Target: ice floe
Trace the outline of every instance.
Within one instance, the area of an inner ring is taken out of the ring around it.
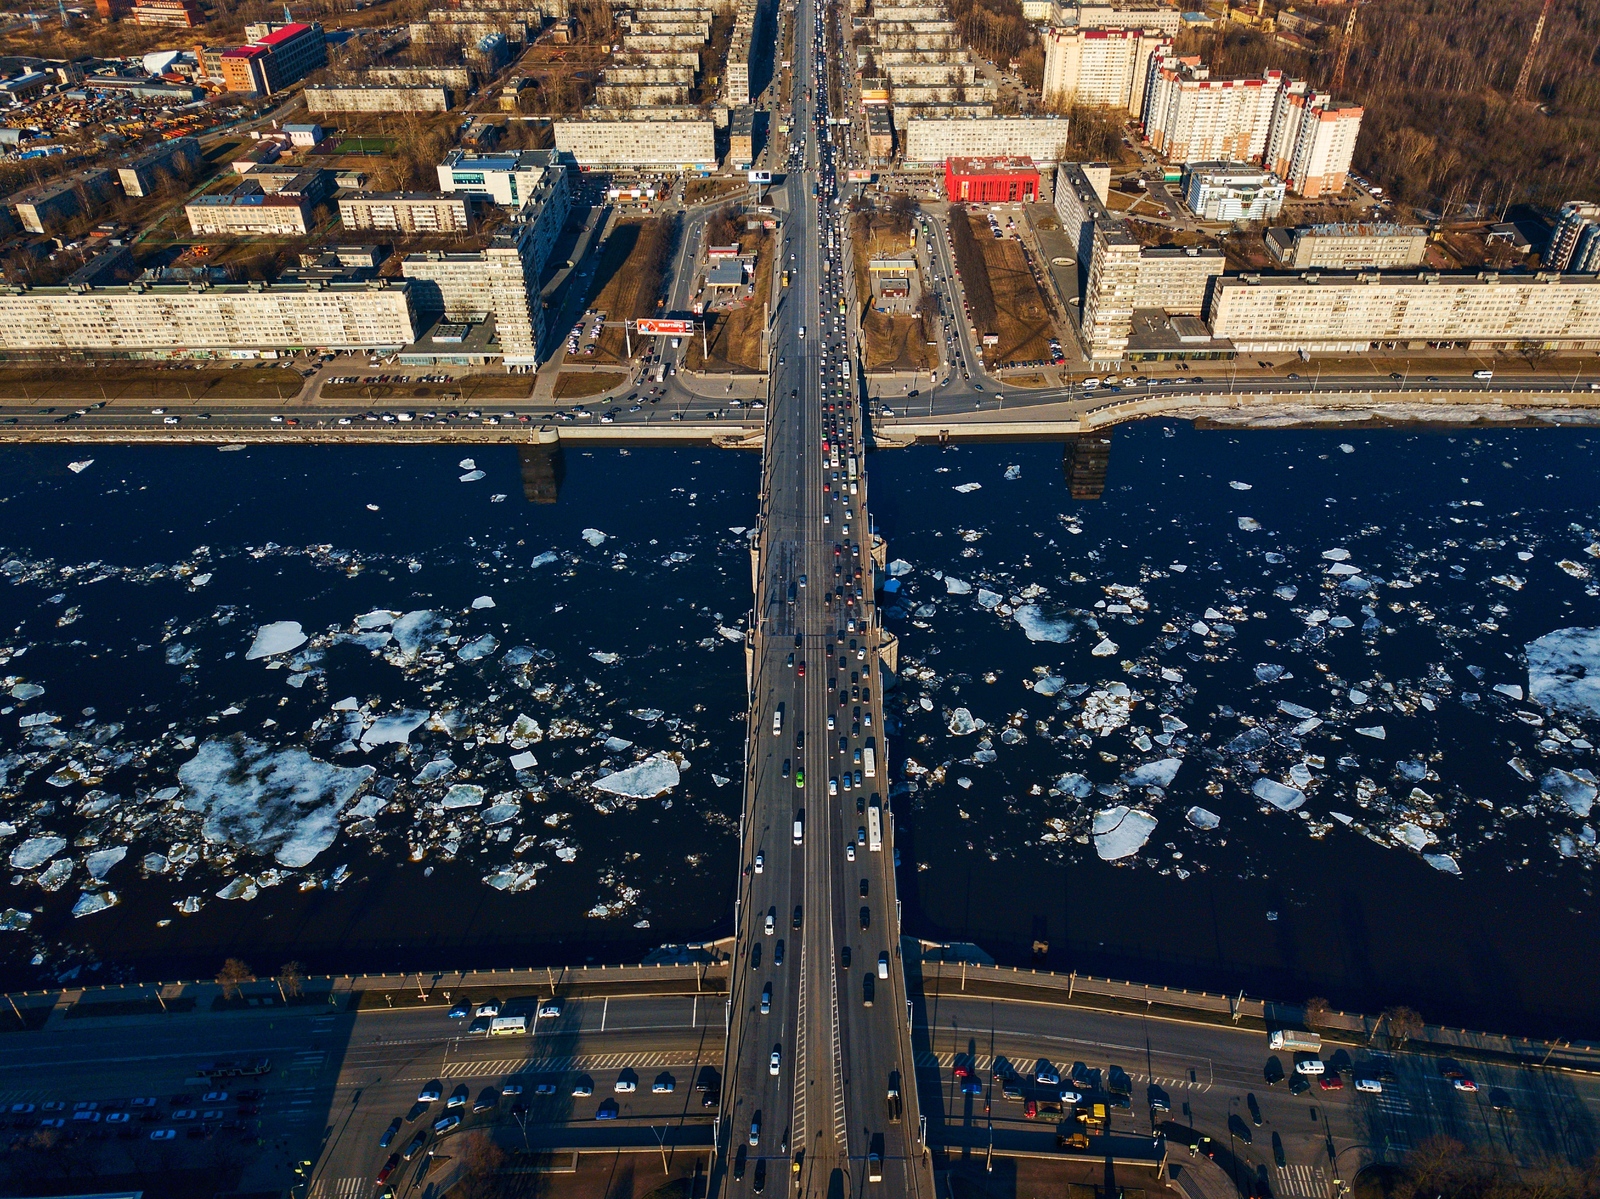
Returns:
[[[646,799],[656,797],[678,786],[681,777],[678,764],[666,755],[657,754],[636,765],[596,780],[593,784],[595,790],[630,799]]]
[[[1529,673],[1528,697],[1547,709],[1593,718],[1600,717],[1600,628],[1573,628],[1555,630],[1525,646]]]
[[[1092,826],[1092,836],[1097,854],[1101,860],[1110,861],[1117,860],[1136,854],[1148,841],[1159,821],[1147,811],[1123,805],[1116,805],[1096,812]]]
[[[309,640],[298,621],[278,621],[261,626],[256,632],[254,639],[245,656],[248,661],[279,655],[297,649]]]
[[[1269,778],[1262,777],[1256,779],[1251,789],[1254,795],[1281,810],[1292,811],[1303,806],[1306,798],[1303,791]]]

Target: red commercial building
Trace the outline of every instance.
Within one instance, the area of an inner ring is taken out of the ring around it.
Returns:
[[[224,52],[219,63],[228,90],[273,95],[327,63],[324,33],[319,23],[277,25],[253,42]]]
[[[983,203],[1034,202],[1039,196],[1040,178],[1038,168],[1029,156],[1015,157],[979,157],[947,159],[945,183],[947,198],[952,203]]]

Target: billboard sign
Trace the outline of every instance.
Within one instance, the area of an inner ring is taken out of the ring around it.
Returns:
[[[772,175],[770,171],[756,170],[750,170],[748,174],[748,181],[752,184],[770,184],[772,180]]]
[[[636,321],[636,330],[641,335],[686,336],[693,333],[695,323],[691,320],[673,319],[654,319],[644,318]]]
[[[875,176],[873,171],[860,169],[850,169],[847,174],[847,181],[851,183],[869,183],[873,182]]]

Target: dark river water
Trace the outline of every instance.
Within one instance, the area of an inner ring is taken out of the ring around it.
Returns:
[[[1401,1001],[1452,1024],[1573,1036],[1598,1033],[1593,746],[1600,733],[1600,498],[1592,434],[1582,430],[1216,432],[1153,422],[1117,431],[1101,498],[1070,498],[1059,444],[895,451],[872,456],[872,505],[891,559],[885,621],[901,642],[888,731],[907,933],[976,943],[1002,961],[1372,1010]],[[718,450],[568,451],[557,504],[527,503],[514,450],[186,448],[6,449],[0,483],[0,850],[10,866],[0,903],[3,983],[209,976],[231,954],[266,972],[293,958],[313,970],[424,969],[622,959],[656,945],[729,933],[744,735],[742,653],[758,460]]]

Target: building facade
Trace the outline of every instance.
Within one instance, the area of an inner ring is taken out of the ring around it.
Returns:
[[[18,195],[13,202],[18,219],[24,230],[41,234],[58,232],[79,217],[92,215],[110,194],[110,171],[93,168]]]
[[[566,169],[558,163],[554,151],[537,150],[482,154],[466,150],[450,150],[437,168],[441,192],[478,198],[518,211],[531,202],[543,203],[548,190],[559,183],[564,198]]]
[[[234,192],[198,196],[184,207],[192,232],[196,236],[256,234],[303,236],[309,232],[309,204],[305,196],[286,192],[268,194],[249,184]]]
[[[1045,61],[1042,97],[1045,107],[1062,111],[1076,104],[1124,109],[1136,117],[1141,114],[1152,56],[1168,57],[1172,50],[1171,37],[1155,29],[1125,28],[1057,28],[1050,29],[1044,36]]]
[[[681,172],[708,172],[716,170],[715,127],[710,119],[695,118],[641,119],[607,119],[585,118],[556,120],[554,129],[556,149],[584,168],[623,168],[648,167]]]
[[[1549,243],[1546,265],[1551,269],[1576,272],[1592,272],[1600,270],[1600,205],[1582,201],[1568,201],[1561,206],[1558,221]]]
[[[415,192],[357,192],[352,195],[340,195],[338,202],[341,223],[349,230],[378,230],[420,234],[469,232],[471,227],[469,201],[464,197]]]
[[[148,196],[165,180],[179,181],[200,164],[201,154],[198,139],[191,137],[180,137],[169,140],[118,168],[119,181],[125,194],[137,198]]]
[[[1169,37],[1175,37],[1183,22],[1180,8],[1155,0],[1110,4],[1091,1],[1086,3],[1080,2],[1054,3],[1047,17],[1057,26],[1071,26],[1081,29],[1154,29]]]
[[[1246,275],[1219,279],[1213,291],[1208,314],[1214,336],[1229,339],[1240,352],[1366,352],[1372,349],[1450,348],[1482,351],[1515,350],[1530,345],[1552,349],[1600,349],[1600,276],[1555,273],[1389,274],[1374,271],[1342,274]]]
[[[1038,168],[1029,157],[1015,158],[952,158],[947,160],[945,176],[946,199],[953,203],[985,203],[1034,202],[1038,199],[1040,178]]]
[[[1037,164],[1053,164],[1061,161],[1068,137],[1068,121],[1062,117],[912,117],[904,123],[903,158],[909,163],[942,164],[950,157],[972,158],[987,157],[1029,157]]]
[[[292,23],[262,27],[247,27],[247,36],[254,36],[251,42],[224,52],[221,57],[222,78],[228,90],[273,95],[327,64],[326,42],[321,24]]]
[[[1193,163],[1184,169],[1184,201],[1195,216],[1208,220],[1233,222],[1269,220],[1281,212],[1285,197],[1285,184],[1272,173],[1246,163],[1219,163]]]
[[[410,86],[386,85],[329,85],[306,87],[305,94],[308,112],[315,113],[379,112],[446,112],[453,106],[453,93],[448,87],[424,85]]]
[[[1293,270],[1322,269],[1346,270],[1364,268],[1393,270],[1422,265],[1426,252],[1428,233],[1423,227],[1376,223],[1351,223],[1268,229],[1265,240],[1268,252],[1282,267]]]
[[[133,9],[133,18],[136,25],[147,26],[189,28],[203,24],[205,19],[202,8],[193,0],[137,0]]]
[[[0,350],[19,352],[72,349],[136,355],[175,350],[281,349],[295,347],[337,350],[397,349],[416,339],[408,284],[380,279],[362,283],[132,284],[114,287],[0,287]]]

